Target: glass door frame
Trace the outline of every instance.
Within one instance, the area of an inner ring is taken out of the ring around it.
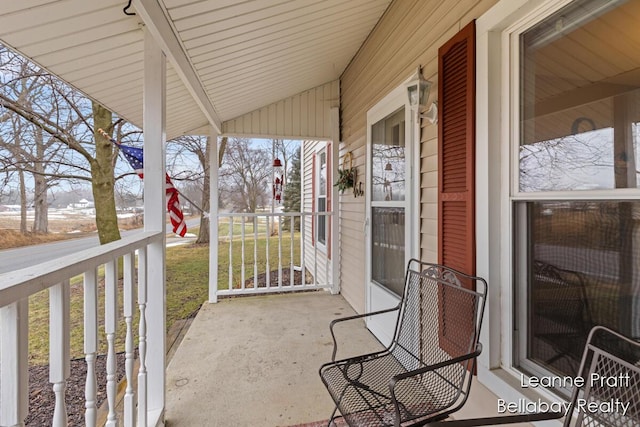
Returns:
[[[372,281],[372,217],[371,212],[373,207],[398,207],[399,201],[372,201],[372,172],[371,168],[372,156],[372,126],[400,109],[404,107],[405,119],[405,199],[403,204],[405,217],[405,267],[410,259],[418,256],[419,244],[419,188],[419,154],[420,150],[418,110],[409,105],[406,86],[403,84],[392,91],[367,112],[365,215],[365,311],[369,312],[396,306],[401,297],[385,287]],[[397,313],[393,312],[365,319],[367,326],[382,343],[386,345],[390,343],[395,329],[397,318]]]

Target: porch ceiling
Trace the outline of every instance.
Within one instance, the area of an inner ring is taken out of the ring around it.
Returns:
[[[134,0],[131,11],[139,11],[137,16],[127,16],[122,12],[127,0],[24,0],[0,3],[0,42],[21,53],[136,125],[142,126],[143,26],[159,33],[172,51],[168,53],[169,65],[167,73],[167,139],[205,127],[211,119],[217,125],[303,91],[337,80],[384,12],[391,0],[181,0]]]

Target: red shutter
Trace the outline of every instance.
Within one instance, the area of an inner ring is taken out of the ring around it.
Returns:
[[[438,243],[439,263],[471,275],[475,274],[475,70],[475,22],[471,22],[439,49],[438,88],[439,109],[440,115],[438,122],[438,149],[439,161],[438,165],[439,183],[438,212]]]
[[[438,214],[438,243],[439,263],[471,275],[475,274],[475,72],[475,22],[471,22],[438,50],[438,80],[439,117],[438,124],[438,167],[439,181]],[[469,301],[458,294],[440,290],[439,295],[439,332],[440,346],[454,357],[467,353],[469,342],[461,337],[469,337],[464,332],[473,330],[474,322],[468,311],[475,307],[467,307]],[[467,282],[462,285],[470,289],[474,284]]]

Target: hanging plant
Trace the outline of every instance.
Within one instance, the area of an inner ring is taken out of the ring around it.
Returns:
[[[343,156],[343,168],[338,168],[338,179],[334,185],[343,193],[347,189],[352,188],[355,186],[357,175],[357,168],[352,167],[352,156],[350,151]],[[347,165],[347,160],[348,162],[348,168]]]

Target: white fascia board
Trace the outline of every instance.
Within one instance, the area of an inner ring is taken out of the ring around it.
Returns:
[[[177,73],[211,125],[221,134],[222,123],[213,105],[207,95],[195,71],[165,14],[157,0],[135,0],[133,4],[137,13],[142,21],[174,67]]]

